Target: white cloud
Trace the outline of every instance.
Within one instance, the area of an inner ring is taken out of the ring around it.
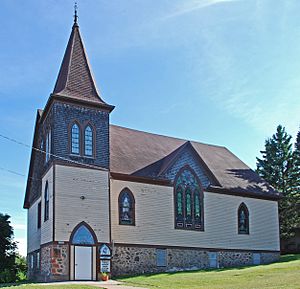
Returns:
[[[25,224],[14,224],[12,225],[15,230],[26,230],[26,228],[27,228]]]
[[[27,242],[25,238],[16,238],[15,240],[18,244],[17,243],[18,247],[18,251],[20,255],[25,256],[27,255]]]
[[[182,1],[180,5],[172,12],[164,17],[162,18],[166,19],[175,17],[180,16],[184,14],[190,13],[194,11],[208,7],[214,5],[224,3],[240,1],[238,0],[196,0],[192,1]]]

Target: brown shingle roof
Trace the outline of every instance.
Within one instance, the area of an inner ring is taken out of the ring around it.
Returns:
[[[139,175],[146,177],[145,173],[149,173],[148,177],[153,179],[156,173],[157,178],[160,172],[171,157],[176,157],[175,151],[180,151],[180,147],[183,147],[187,140],[180,139],[144,132],[113,125],[110,125],[110,164],[111,172],[132,175]],[[227,149],[225,147],[205,144],[192,141],[190,143],[208,170],[213,176],[215,180],[210,187],[210,190],[237,193],[253,194],[259,196],[266,196],[275,197],[279,195],[267,182],[260,178],[258,174],[252,170],[238,158]]]
[[[93,77],[91,69],[81,36],[79,30],[79,26],[75,23],[72,28],[72,30],[65,53],[54,89],[53,94],[57,94],[62,96],[80,100],[84,100],[93,103],[105,103],[101,98],[97,88],[96,83]]]

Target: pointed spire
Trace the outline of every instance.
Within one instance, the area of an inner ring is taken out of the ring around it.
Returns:
[[[74,9],[75,12],[74,17],[74,22],[71,33],[64,56],[53,92],[54,96],[60,96],[86,102],[102,104],[111,107],[102,100],[96,85],[84,46],[80,33],[77,21],[78,18],[77,13],[77,4],[75,4]]]
[[[77,2],[75,2],[74,7],[74,25],[78,25],[78,21],[77,8],[78,10]]]

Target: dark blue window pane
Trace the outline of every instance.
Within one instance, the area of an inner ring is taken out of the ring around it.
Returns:
[[[94,239],[90,231],[83,225],[81,225],[77,230],[74,235],[73,238],[72,243],[75,244],[86,244],[90,245],[95,243]]]

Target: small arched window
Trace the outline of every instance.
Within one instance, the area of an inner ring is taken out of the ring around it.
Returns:
[[[45,185],[44,198],[44,222],[48,220],[49,218],[49,191],[48,180]]]
[[[119,224],[122,225],[135,225],[135,202],[134,197],[130,190],[129,189],[125,189],[120,193],[119,198]]]
[[[80,224],[74,230],[71,237],[71,243],[77,245],[92,245],[96,243],[96,239],[93,235],[90,229],[84,224]]]
[[[93,154],[93,131],[90,125],[89,125],[85,128],[84,135],[84,152],[86,156],[92,156]]]
[[[177,176],[174,183],[174,194],[175,206],[175,228],[186,229],[203,230],[203,191],[201,186],[196,176],[190,168],[186,167],[180,171]]]
[[[46,143],[45,152],[46,156],[45,157],[45,161],[48,162],[50,158],[51,152],[51,130],[49,130],[46,135]]]
[[[80,152],[80,132],[79,127],[77,123],[74,123],[71,129],[71,153],[74,154],[79,154]]]
[[[247,206],[243,203],[239,206],[238,213],[238,234],[249,234],[249,212]]]

